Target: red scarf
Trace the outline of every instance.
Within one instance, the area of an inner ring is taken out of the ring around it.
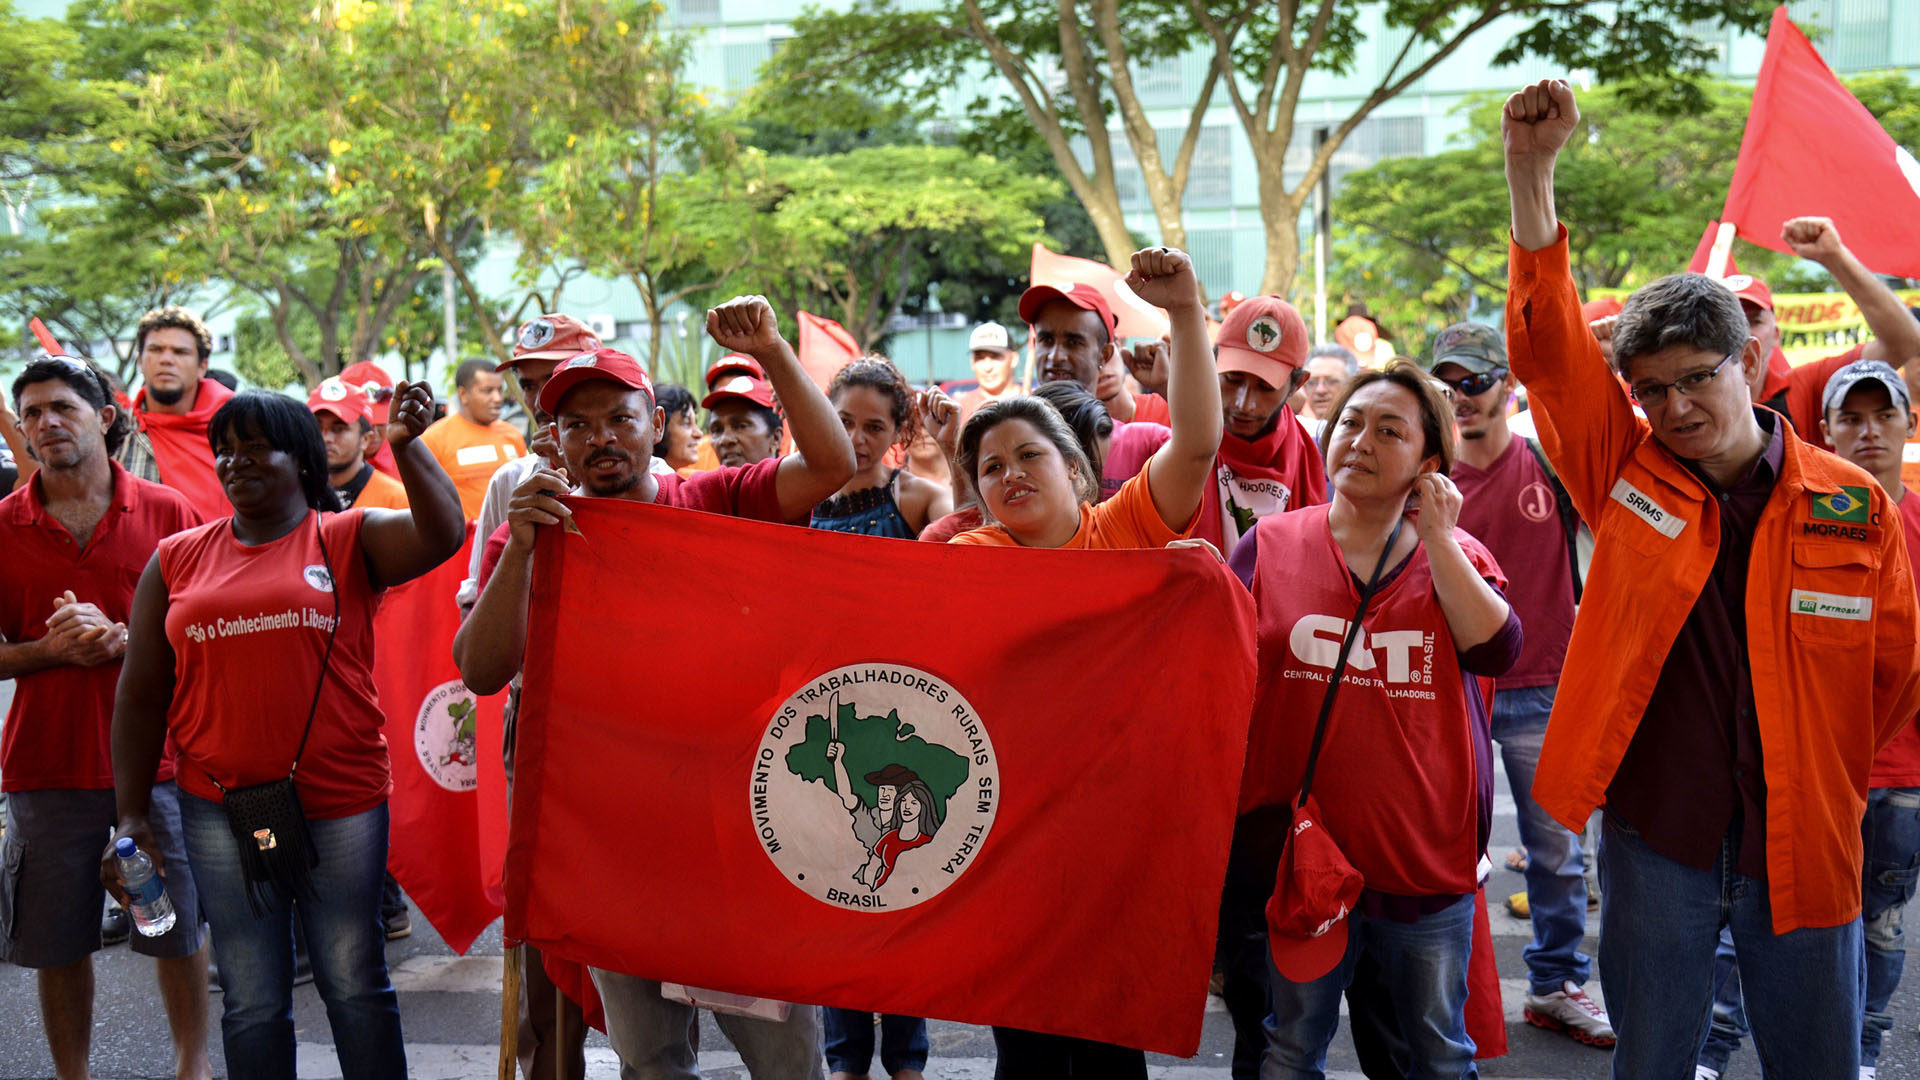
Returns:
[[[1283,407],[1273,431],[1254,441],[1224,433],[1211,476],[1204,489],[1202,506],[1193,535],[1210,540],[1225,556],[1260,517],[1326,502],[1325,470],[1321,454],[1298,419]]]
[[[207,433],[210,420],[219,407],[235,395],[221,383],[202,378],[199,383],[192,411],[183,415],[150,412],[145,409],[146,391],[144,387],[134,399],[133,412],[140,431],[148,436],[163,483],[186,497],[208,521],[232,516],[232,508],[215,474]]]

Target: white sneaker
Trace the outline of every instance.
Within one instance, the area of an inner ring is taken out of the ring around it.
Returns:
[[[1720,1075],[1719,1071],[1710,1068],[1703,1065],[1696,1065],[1694,1080],[1719,1080]]]
[[[1877,1080],[1877,1068],[1874,1066],[1867,1066],[1863,1065],[1859,1067],[1858,1080]]]
[[[1563,1031],[1579,1042],[1602,1048],[1612,1047],[1617,1040],[1607,1015],[1587,994],[1581,986],[1566,980],[1561,990],[1542,996],[1530,993],[1526,996],[1523,1016],[1528,1023],[1545,1029]]]

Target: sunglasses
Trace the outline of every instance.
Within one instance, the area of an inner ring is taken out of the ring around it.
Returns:
[[[1468,397],[1477,396],[1491,389],[1507,377],[1508,368],[1496,368],[1485,372],[1469,375],[1459,380],[1438,379],[1458,395]]]

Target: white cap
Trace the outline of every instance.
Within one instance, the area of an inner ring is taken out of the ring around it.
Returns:
[[[971,332],[969,342],[969,350],[991,349],[1006,350],[1011,349],[1007,328],[993,321],[977,325]]]

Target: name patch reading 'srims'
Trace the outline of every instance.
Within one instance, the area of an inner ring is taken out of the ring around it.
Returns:
[[[832,668],[801,685],[775,711],[755,753],[749,785],[750,820],[758,843],[789,883],[825,904],[878,913],[910,907],[936,896],[977,863],[1002,799],[997,760],[984,722],[956,688],[918,668],[877,662]]]

